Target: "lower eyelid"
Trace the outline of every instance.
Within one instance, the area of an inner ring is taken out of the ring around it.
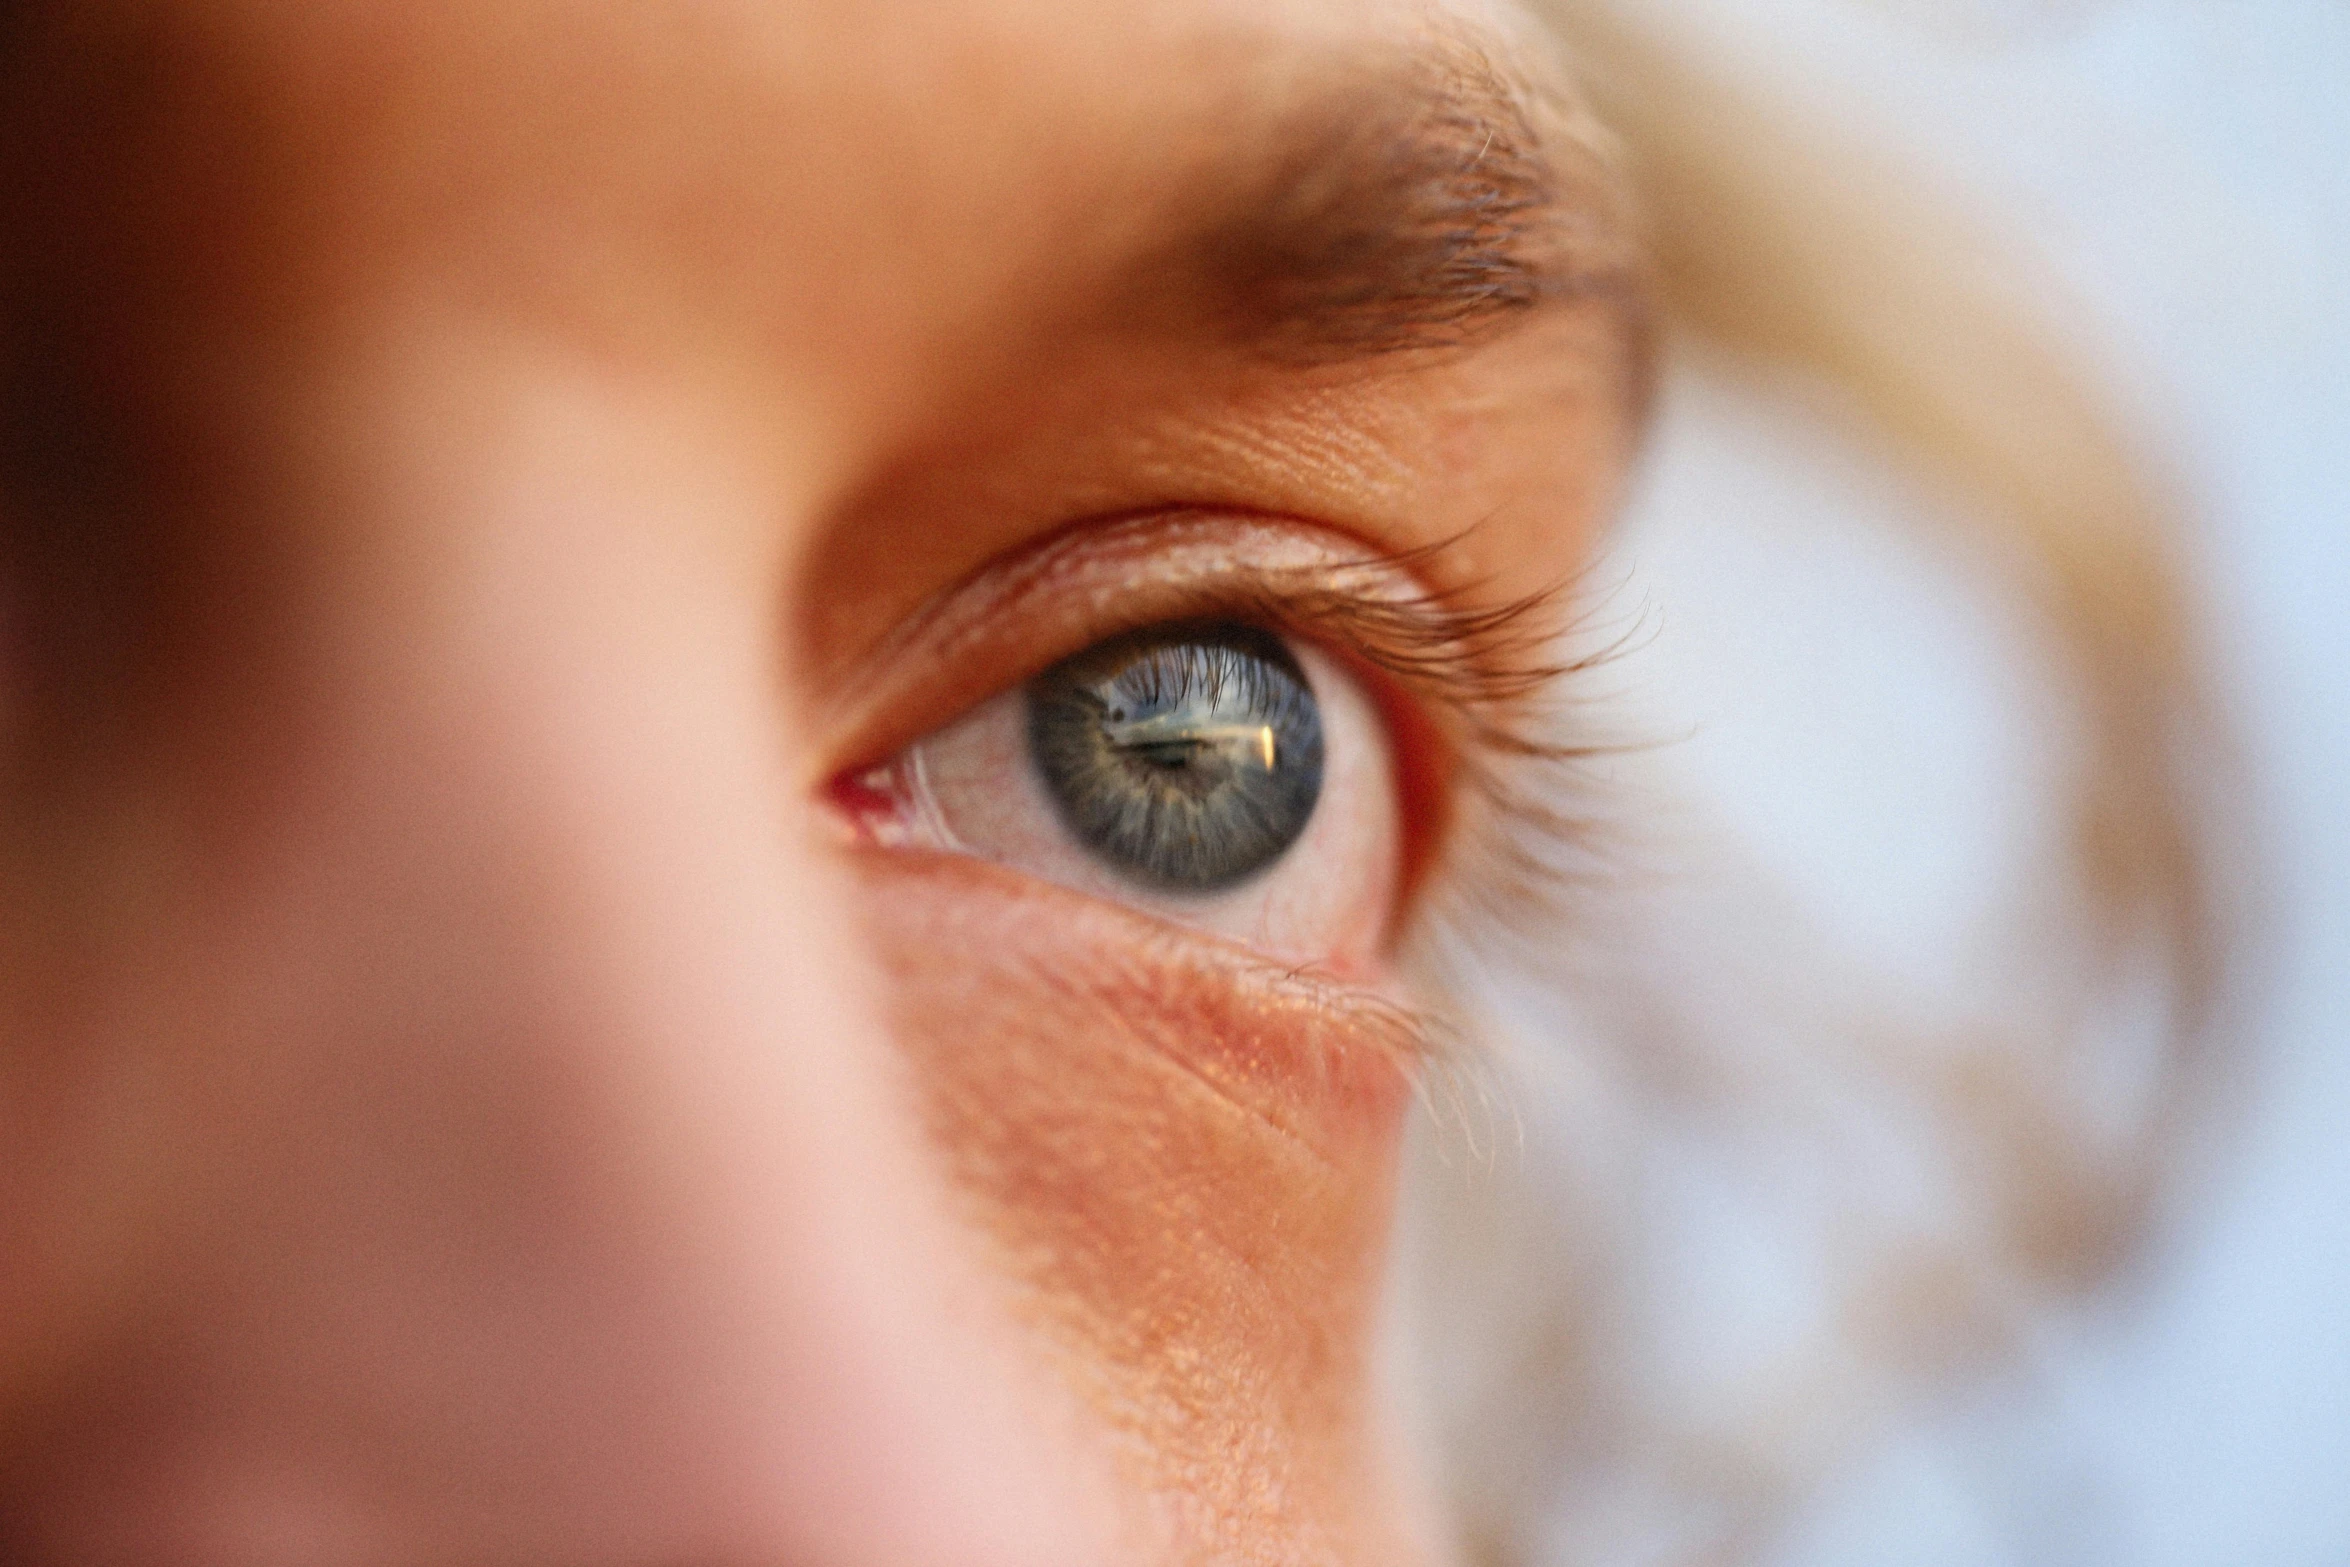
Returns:
[[[1326,1157],[1348,1146],[1376,1146],[1408,1100],[1430,1047],[1421,1019],[1377,990],[1313,975],[1221,943],[1187,940],[1146,915],[1038,882],[1011,870],[957,855],[874,856],[860,871],[885,966],[903,970],[908,994],[951,993],[956,1025],[923,1038],[998,1037],[967,1012],[992,998],[1008,1008],[1001,1034],[1083,1040],[1088,1052],[1127,1047],[1170,1059],[1213,1092]],[[969,955],[971,968],[956,964],[950,978],[936,961],[942,951]]]

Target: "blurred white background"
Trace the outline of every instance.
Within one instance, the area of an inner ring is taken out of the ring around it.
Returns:
[[[2250,1014],[2230,1039],[2239,1096],[2140,1273],[2103,1303],[2051,1329],[2015,1376],[1959,1399],[1841,1476],[1805,1515],[1781,1567],[2350,1567],[2350,3],[2308,0],[1658,0],[1820,91],[1979,207],[2058,278],[2081,312],[2077,324],[2145,443],[2180,481],[2197,522],[2190,555],[2249,756],[2252,813],[2272,874]],[[1920,500],[1803,420],[1694,365],[1669,390],[1651,470],[1620,553],[1660,630],[1631,670],[1687,734],[1672,756],[1819,913],[1906,982],[1927,990],[1988,862],[2023,840],[2011,705],[2026,688],[1993,609],[1939,593],[1866,516]],[[1894,801],[1881,821],[1854,805]]]

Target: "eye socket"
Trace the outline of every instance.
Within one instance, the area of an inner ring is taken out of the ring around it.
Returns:
[[[1169,892],[1211,893],[1245,881],[1276,862],[1303,835],[1320,801],[1325,743],[1319,703],[1303,670],[1279,639],[1245,625],[1165,626],[1113,640],[1052,667],[1026,687],[1030,754],[1065,825],[1079,842],[1116,870]]]
[[[968,853],[1069,888],[1232,938],[1279,959],[1359,972],[1373,966],[1386,933],[1402,855],[1392,752],[1376,706],[1351,672],[1318,648],[1242,622],[1182,620],[1125,631],[1067,658],[939,728],[851,785],[847,801],[874,842]]]

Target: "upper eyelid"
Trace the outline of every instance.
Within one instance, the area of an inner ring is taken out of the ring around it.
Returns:
[[[1213,618],[1243,621],[1315,641],[1341,660],[1401,686],[1456,744],[1508,743],[1512,711],[1569,669],[1550,657],[1559,593],[1554,590],[1499,604],[1477,605],[1467,592],[1432,589],[1419,570],[1447,547],[1446,542],[1397,554],[1309,523],[1218,511],[1172,511],[1110,520],[1069,529],[937,595],[863,658],[830,705],[827,728],[856,736],[844,742],[854,765],[874,764],[958,711],[1108,636],[1167,620]],[[880,712],[902,699],[896,687],[983,667],[994,685],[886,722]]]

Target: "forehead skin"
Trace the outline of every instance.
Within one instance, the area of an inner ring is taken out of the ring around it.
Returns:
[[[801,583],[814,667],[847,658],[937,586],[1041,528],[1086,515],[1182,502],[1301,514],[1399,549],[1474,532],[1436,567],[1508,597],[1550,585],[1572,569],[1620,465],[1638,346],[1629,254],[1611,186],[1547,65],[1488,14],[1389,0],[1003,0],[983,5],[712,0],[661,6],[438,0],[392,5],[121,0],[64,14],[83,80],[42,64],[12,86],[19,146],[43,149],[12,195],[41,250],[8,258],[13,290],[42,301],[48,360],[85,366],[136,463],[283,441],[272,427],[297,409],[310,445],[377,446],[388,423],[464,432],[522,381],[595,372],[736,425],[719,438],[795,504],[762,566]],[[1601,281],[1487,351],[1270,366],[1213,330],[1137,327],[1137,266],[1206,222],[1216,194],[1264,186],[1341,126],[1443,91],[1446,61],[1466,57],[1500,84],[1558,185],[1559,227],[1586,251],[1560,261]]]

